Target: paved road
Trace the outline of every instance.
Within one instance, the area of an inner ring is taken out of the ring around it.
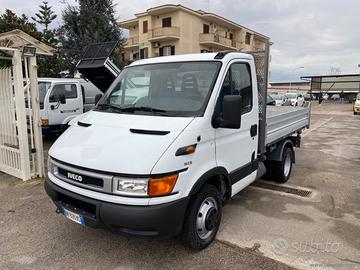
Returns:
[[[234,197],[224,209],[223,225],[217,239],[225,240],[242,247],[252,247],[256,243],[259,247],[259,251],[269,257],[301,269],[345,269],[349,270],[360,269],[360,140],[360,115],[353,115],[351,104],[332,104],[325,102],[320,106],[312,103],[312,122],[311,129],[304,132],[303,136],[302,147],[296,150],[296,163],[293,168],[292,175],[287,185],[313,190],[313,197],[302,199],[275,192],[252,187],[247,188]]]
[[[286,266],[271,259],[266,258],[257,253],[217,241],[206,250],[199,252],[195,252],[186,248],[175,240],[158,241],[127,238],[100,230],[85,228],[70,221],[55,213],[55,209],[43,190],[42,181],[32,181],[25,184],[0,172],[0,269],[30,269],[34,270],[47,269],[82,269],[86,270],[97,269],[222,269],[291,269]]]

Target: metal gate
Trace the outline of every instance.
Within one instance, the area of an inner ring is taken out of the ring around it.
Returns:
[[[36,57],[24,57],[19,50],[15,49],[0,47],[0,51],[5,51],[10,57],[11,63],[10,67],[0,69],[0,171],[7,173],[27,181],[33,177],[42,177],[44,169],[42,138],[39,114],[39,108],[37,82]]]

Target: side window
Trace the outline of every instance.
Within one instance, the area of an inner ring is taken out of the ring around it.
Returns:
[[[50,102],[56,102],[58,101],[60,96],[63,95],[64,95],[66,99],[73,99],[77,98],[77,88],[75,84],[57,84],[53,86],[52,92],[50,98]]]
[[[233,64],[231,67],[231,74],[232,82],[233,94],[238,95],[240,94],[242,97],[242,113],[246,113],[251,111],[253,102],[252,97],[252,86],[251,82],[250,69],[249,65],[241,63],[242,64],[238,63],[239,64]]]
[[[249,65],[244,63],[236,63],[231,66],[226,75],[223,84],[219,97],[218,104],[219,108],[222,113],[223,109],[223,102],[224,96],[229,95],[242,95],[242,114],[244,114],[251,111],[253,102],[252,97],[252,93],[251,74]]]

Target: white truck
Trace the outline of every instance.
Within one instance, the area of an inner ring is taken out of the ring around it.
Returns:
[[[222,207],[236,194],[266,173],[276,181],[283,183],[289,179],[295,158],[294,148],[300,146],[300,132],[310,124],[310,109],[302,107],[270,107],[266,114],[267,53],[246,54],[238,52],[211,53],[162,57],[136,61],[124,69],[113,83],[94,109],[72,120],[68,129],[58,138],[49,151],[47,178],[45,182],[45,189],[55,204],[57,211],[79,224],[142,237],[170,237],[180,234],[186,243],[194,249],[203,249],[212,242],[218,231],[222,215]]]
[[[38,81],[40,113],[43,134],[48,135],[54,133],[60,133],[64,131],[70,121],[81,114],[90,110],[95,104],[95,99],[97,95],[102,95],[101,91],[89,81],[83,79],[63,78],[39,78]]]

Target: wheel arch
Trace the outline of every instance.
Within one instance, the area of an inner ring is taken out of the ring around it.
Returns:
[[[229,174],[225,168],[223,167],[216,167],[206,172],[196,181],[191,190],[189,194],[191,196],[195,195],[205,184],[210,184],[215,186],[219,190],[222,195],[222,199],[225,204],[231,197],[231,188],[232,190],[231,180]]]
[[[292,158],[292,162],[295,163],[294,146],[293,141],[290,139],[286,139],[284,140],[283,140],[278,143],[277,144],[275,149],[269,153],[267,155],[267,160],[272,161],[281,161],[283,156],[283,153],[285,149],[286,148],[290,147],[293,153]]]

